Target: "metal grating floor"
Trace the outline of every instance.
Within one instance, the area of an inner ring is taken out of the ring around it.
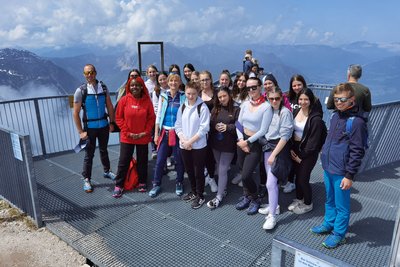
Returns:
[[[303,215],[296,215],[286,210],[295,194],[280,194],[281,215],[278,215],[278,224],[272,232],[266,232],[261,228],[265,217],[261,215],[249,216],[243,211],[237,211],[233,206],[241,194],[241,188],[229,184],[229,194],[218,209],[211,211],[204,205],[200,210],[194,210],[174,194],[174,171],[163,178],[162,194],[153,200],[146,194],[136,192],[126,192],[120,200],[112,198],[113,183],[109,180],[102,178],[102,169],[97,151],[94,161],[93,172],[94,193],[89,194],[83,193],[80,172],[83,160],[83,152],[79,154],[66,154],[34,162],[39,192],[39,197],[46,227],[99,266],[270,266],[271,245],[274,235],[280,235],[320,251],[355,266],[385,266],[388,262],[395,218],[400,197],[399,163],[364,173],[358,177],[352,192],[352,212],[347,244],[334,250],[326,250],[321,245],[323,238],[310,234],[308,228],[322,221],[325,195],[321,172],[321,165],[317,165],[311,180],[313,187],[314,211]],[[111,146],[109,150],[111,165],[116,170],[119,150],[119,146]],[[206,202],[215,195],[207,188]],[[293,264],[294,257],[289,255],[286,260],[286,264]],[[150,162],[149,174],[151,178],[154,162]],[[189,191],[189,182],[185,178],[185,189]]]

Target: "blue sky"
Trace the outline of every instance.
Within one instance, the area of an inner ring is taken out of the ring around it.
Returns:
[[[123,46],[127,47],[136,46],[136,41],[160,41],[171,42],[179,46],[194,47],[205,44],[213,44],[228,45],[232,43],[250,44],[254,43],[277,44],[320,44],[337,45],[359,41],[366,41],[381,44],[399,42],[400,30],[400,1],[393,0],[383,1],[360,0],[356,1],[346,0],[327,1],[307,0],[270,1],[262,0],[233,1],[223,0],[103,0],[99,1],[45,0],[6,1],[0,0],[2,11],[0,18],[0,47],[23,47],[29,49],[48,47],[63,48],[78,45],[96,45],[106,47]]]

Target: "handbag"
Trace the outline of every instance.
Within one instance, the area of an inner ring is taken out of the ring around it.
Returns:
[[[139,179],[136,167],[137,163],[135,158],[133,157],[132,156],[127,174],[125,178],[124,185],[124,190],[130,191],[137,187],[139,182]]]

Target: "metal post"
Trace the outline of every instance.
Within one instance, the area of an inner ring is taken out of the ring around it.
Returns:
[[[43,156],[47,155],[46,150],[44,137],[43,128],[42,126],[40,112],[38,104],[38,99],[34,99],[35,112],[36,114],[37,121],[39,133]]]

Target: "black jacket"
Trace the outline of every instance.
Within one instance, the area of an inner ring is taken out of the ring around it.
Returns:
[[[325,123],[322,118],[322,113],[321,115],[318,105],[316,108],[315,105],[309,116],[306,122],[302,137],[301,138],[299,149],[301,155],[297,155],[303,160],[311,155],[314,155],[319,153],[325,141],[326,133],[326,128]],[[295,109],[293,112],[293,117],[295,118],[300,110],[301,109]]]

